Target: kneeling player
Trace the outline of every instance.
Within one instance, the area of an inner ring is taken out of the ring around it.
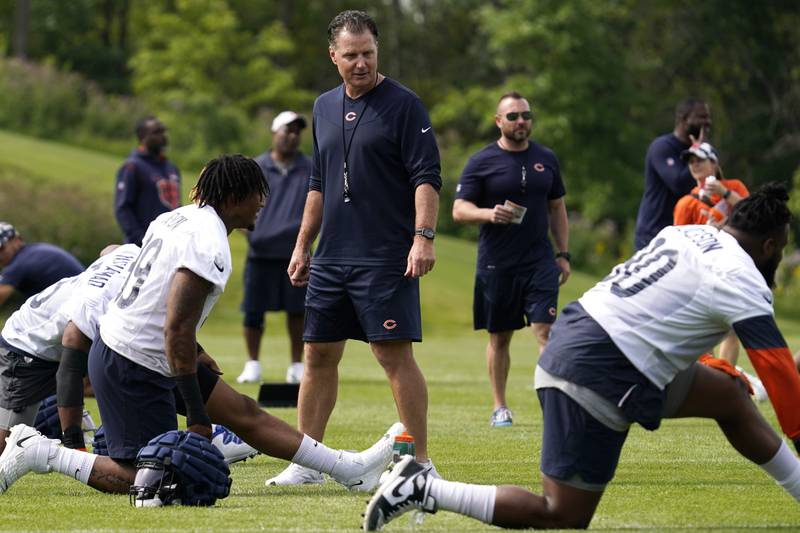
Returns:
[[[376,445],[361,454],[331,450],[261,410],[253,400],[234,391],[204,365],[198,366],[196,332],[222,292],[232,269],[228,235],[233,229],[251,227],[268,194],[260,168],[253,160],[238,156],[224,156],[207,163],[193,192],[194,203],[158,217],[149,227],[140,253],[122,289],[105,316],[100,319],[100,334],[90,350],[89,371],[104,425],[109,458],[63,448],[26,426],[16,426],[7,440],[14,450],[0,458],[0,492],[29,471],[43,473],[56,470],[106,492],[127,492],[135,477],[133,462],[139,450],[152,438],[177,428],[176,405],[173,390],[176,386],[185,405],[188,429],[210,439],[212,419],[227,426],[260,451],[327,473],[346,486],[366,490],[374,487],[391,453],[394,432],[403,431],[398,423]]]
[[[788,198],[784,186],[770,185],[736,205],[726,226],[721,231],[709,226],[665,227],[649,245],[566,308],[557,320],[537,368],[536,384],[544,420],[542,448],[543,497],[514,486],[479,486],[434,479],[408,456],[396,466],[367,507],[364,528],[372,531],[414,507],[429,513],[444,508],[505,528],[587,528],[605,488],[612,478],[630,425],[635,422],[653,431],[664,417],[701,417],[715,419],[731,444],[742,455],[758,465],[796,499],[800,501],[800,462],[753,405],[739,379],[694,362],[699,355],[713,347],[732,327],[744,345],[756,371],[763,380],[784,433],[800,448],[800,377],[773,318],[771,286],[787,240],[791,215],[786,205]]]
[[[65,438],[71,447],[84,448],[83,435],[80,427],[83,410],[83,378],[86,366],[85,355],[63,347],[80,340],[82,347],[91,344],[99,317],[105,310],[108,298],[102,296],[107,286],[116,284],[117,289],[121,286],[124,270],[138,254],[139,248],[134,245],[126,245],[115,249],[109,248],[84,272],[74,277],[62,279],[26,301],[7,321],[0,337],[0,444],[0,452],[4,449],[9,429],[18,424],[32,424],[42,400],[56,392],[57,383],[62,384],[71,381],[68,416],[71,421]],[[71,332],[72,319],[81,324],[88,337]],[[62,373],[68,367],[74,370],[68,378]],[[59,387],[59,401],[64,391]]]

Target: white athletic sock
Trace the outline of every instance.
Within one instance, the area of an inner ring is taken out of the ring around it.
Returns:
[[[438,508],[469,516],[490,525],[493,518],[497,486],[468,484],[429,477],[428,482],[430,486],[429,493],[436,501]]]
[[[63,474],[73,478],[87,485],[94,464],[98,456],[94,454],[74,449],[59,446],[54,448],[56,452],[48,461],[48,465],[52,467],[52,470]]]
[[[759,466],[766,472],[782,487],[798,501],[800,501],[800,460],[795,456],[784,442],[782,442],[780,448],[773,458],[766,463]]]
[[[292,459],[293,463],[327,474],[330,474],[336,462],[340,452],[332,449],[317,441],[305,434],[300,446]]]

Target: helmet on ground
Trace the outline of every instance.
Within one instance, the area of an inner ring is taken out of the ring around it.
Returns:
[[[156,507],[173,504],[196,506],[212,506],[218,498],[224,498],[228,496],[232,482],[229,469],[222,454],[209,440],[195,433],[184,431],[172,430],[154,438],[137,453],[136,466],[137,470],[135,480],[130,490],[131,504],[137,507]]]

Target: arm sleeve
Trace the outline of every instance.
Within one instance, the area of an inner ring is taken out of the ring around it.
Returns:
[[[738,322],[733,325],[735,332],[744,346],[756,372],[763,382],[783,432],[793,440],[800,436],[800,377],[790,352],[772,316],[759,316]]]
[[[684,195],[689,193],[696,183],[690,172],[688,166],[679,165],[675,160],[675,155],[667,143],[658,143],[651,146],[651,150],[648,154],[649,159],[657,174],[668,189],[675,195]],[[667,162],[671,160],[671,165]]]
[[[115,203],[115,215],[127,241],[140,244],[145,233],[146,228],[142,226],[136,215],[135,210],[136,200],[138,193],[138,184],[137,179],[136,166],[133,161],[127,161],[120,169],[117,174],[116,180]]]
[[[321,159],[316,134],[316,114],[312,118],[312,143],[313,149],[311,173],[309,177],[309,191],[322,191]]]
[[[406,112],[401,114],[401,126],[400,141],[401,157],[410,181],[414,189],[425,183],[430,184],[436,191],[440,191],[442,183],[439,152],[432,126],[428,114],[419,98],[413,98],[410,102]]]
[[[548,197],[549,200],[554,200],[565,196],[566,191],[560,168],[560,164],[555,154],[552,154],[553,175],[553,179]]]
[[[456,199],[460,199],[468,201],[478,205],[483,196],[484,188],[484,177],[481,173],[480,168],[480,163],[476,161],[476,157],[471,157],[468,161],[462,172],[456,191]]]

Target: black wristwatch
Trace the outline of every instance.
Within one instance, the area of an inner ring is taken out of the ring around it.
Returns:
[[[556,252],[555,257],[556,259],[560,258],[564,258],[565,259],[569,262],[571,262],[571,254],[566,251],[562,251],[557,253]]]
[[[415,228],[415,236],[421,236],[429,240],[433,240],[435,237],[435,231],[431,228],[425,227]]]

